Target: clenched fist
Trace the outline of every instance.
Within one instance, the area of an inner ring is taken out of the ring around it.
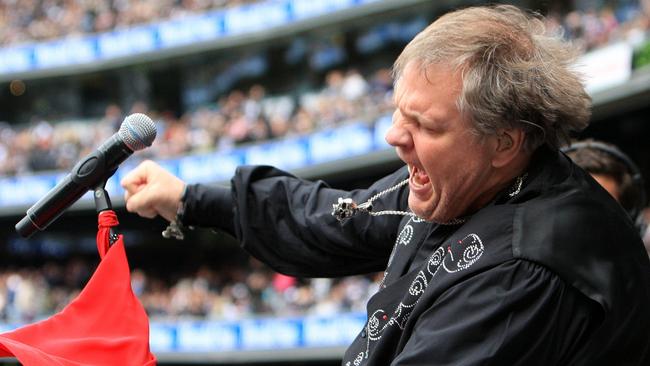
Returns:
[[[175,217],[179,207],[181,198],[185,185],[183,181],[166,170],[156,163],[152,161],[147,160],[138,165],[135,169],[127,174],[121,181],[121,186],[126,190],[125,195],[126,207],[129,212],[134,212],[143,217],[149,218],[153,218],[159,215],[171,222]]]

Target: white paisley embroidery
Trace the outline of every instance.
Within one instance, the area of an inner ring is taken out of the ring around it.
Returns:
[[[416,216],[412,216],[411,218],[412,222],[417,223],[425,222],[427,220],[425,220],[421,218]]]
[[[364,353],[362,352],[360,353],[359,353],[353,362],[353,363],[355,366],[359,366],[362,362],[364,357]]]
[[[430,275],[435,276],[436,272],[438,271],[443,260],[445,256],[445,250],[441,247],[439,247],[430,257],[427,263],[427,270]]]
[[[403,330],[412,311],[426,289],[436,276],[441,267],[448,273],[455,273],[466,269],[473,265],[482,255],[485,249],[481,239],[477,234],[468,234],[466,237],[458,241],[458,244],[465,244],[461,258],[455,260],[452,252],[451,247],[447,247],[447,252],[442,246],[435,250],[429,258],[426,265],[426,270],[429,275],[428,280],[426,273],[422,270],[417,274],[408,289],[408,292],[402,302],[400,302],[390,318],[386,315],[386,311],[382,309],[376,310],[369,318],[366,327],[367,336],[366,351],[358,354],[353,363],[355,366],[359,366],[363,360],[369,357],[370,342],[380,340],[383,332],[387,327],[396,325]],[[381,327],[380,318],[387,322]],[[395,247],[400,242],[398,237]]]
[[[423,271],[420,271],[410,286],[408,290],[409,294],[413,296],[419,296],[423,293],[426,288],[428,284],[428,283]]]
[[[409,244],[413,236],[414,231],[412,226],[410,224],[406,224],[401,231],[397,239],[396,244],[396,245],[400,244],[405,245],[405,246]]]
[[[385,314],[383,310],[376,310],[371,316],[368,320],[367,329],[367,336],[369,340],[377,340],[380,333],[385,329],[386,325],[379,330],[379,318],[381,314]]]
[[[443,265],[446,271],[450,273],[457,272],[466,269],[478,260],[484,251],[484,247],[482,242],[478,235],[474,234],[469,234],[458,243],[465,243],[466,240],[470,240],[470,242],[464,250],[462,258],[458,261],[449,265],[455,265],[456,268],[448,268],[446,264],[443,261]]]
[[[417,217],[410,217],[409,219],[400,232],[396,240],[389,258],[386,269],[382,280],[380,284],[381,288],[385,287],[384,282],[388,274],[388,269],[391,265],[395,255],[398,250],[399,244],[406,246],[410,243],[413,237],[414,231],[414,227],[409,223],[420,223],[425,221]]]

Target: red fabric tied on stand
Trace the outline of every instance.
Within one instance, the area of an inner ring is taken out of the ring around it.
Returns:
[[[131,290],[130,272],[124,248],[123,238],[121,234],[112,246],[109,243],[110,228],[118,224],[115,213],[109,210],[99,213],[99,229],[97,237],[98,251],[102,259],[97,269],[85,287],[77,297],[59,313],[47,319],[0,335],[0,357],[16,357],[24,366],[47,365],[73,366],[90,365],[97,366],[101,365],[112,366],[119,365],[150,366],[156,364],[156,360],[149,348],[149,322],[143,307]]]

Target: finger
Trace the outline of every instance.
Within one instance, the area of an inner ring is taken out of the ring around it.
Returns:
[[[145,185],[147,181],[145,177],[139,173],[141,172],[132,171],[126,176],[121,180],[120,184],[126,192],[131,192],[133,193],[139,191],[143,185]]]
[[[158,214],[155,210],[149,209],[144,209],[137,212],[136,212],[138,215],[145,218],[152,219],[158,216]]]
[[[130,172],[124,176],[120,183],[121,185],[127,192],[134,193],[140,190],[143,185],[147,183],[147,178],[149,173],[148,164],[144,164],[147,162],[143,162]]]
[[[125,190],[124,195],[124,201],[127,202],[133,194],[131,193],[127,190]]]
[[[131,184],[128,186],[132,188],[130,189],[125,189],[124,192],[124,198],[125,202],[129,200],[130,198],[131,197],[139,192],[147,186],[148,182],[139,185]]]
[[[152,191],[150,187],[144,187],[144,188],[134,193],[130,194],[126,201],[126,207],[127,211],[136,213],[141,216],[149,218],[153,218],[158,214],[155,208],[155,203],[153,200]]]

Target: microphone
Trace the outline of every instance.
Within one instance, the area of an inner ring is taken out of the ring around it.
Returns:
[[[118,132],[113,135],[96,150],[77,163],[69,174],[42,198],[27,210],[25,217],[16,224],[15,229],[21,236],[28,238],[38,230],[43,231],[54,221],[70,206],[85,194],[88,190],[96,188],[114,174],[120,164],[135,152],[151,145],[156,136],[156,130],[154,122],[146,115],[137,112],[126,117],[122,123]]]

